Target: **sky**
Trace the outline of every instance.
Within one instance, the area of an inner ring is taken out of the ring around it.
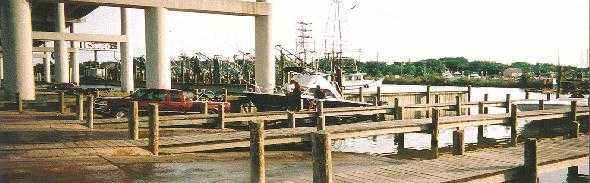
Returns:
[[[489,60],[507,63],[518,61],[533,63],[557,63],[558,57],[562,64],[587,67],[587,52],[589,41],[589,7],[588,0],[398,0],[341,0],[341,15],[344,55],[367,61],[415,61],[419,59],[462,56],[474,60]],[[213,15],[170,11],[167,17],[167,53],[170,58],[183,53],[191,55],[197,51],[212,55],[217,54],[229,57],[240,52],[254,52],[254,18],[220,15]],[[330,40],[335,31],[333,29],[335,5],[332,0],[273,0],[272,33],[274,45],[279,44],[294,51],[297,33],[297,21],[311,22],[312,35],[316,50],[320,56],[324,49],[324,40]],[[85,18],[84,23],[76,24],[75,31],[79,33],[120,34],[119,8],[101,7]],[[143,10],[132,8],[129,15],[130,21],[130,36],[134,56],[145,55],[145,31]],[[112,60],[119,54],[107,53],[100,53],[99,60]],[[81,58],[92,59],[92,53],[81,53]]]

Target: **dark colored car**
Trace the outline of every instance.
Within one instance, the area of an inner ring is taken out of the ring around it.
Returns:
[[[230,103],[226,102],[204,101],[194,101],[194,93],[180,90],[152,89],[138,89],[131,95],[127,97],[105,97],[97,100],[97,112],[101,113],[101,114],[118,118],[123,118],[128,116],[131,101],[138,101],[140,111],[145,111],[150,103],[157,103],[161,112],[183,113],[190,112],[202,112],[202,111],[206,103],[210,112],[216,113],[220,105],[224,105],[224,111],[230,111]]]

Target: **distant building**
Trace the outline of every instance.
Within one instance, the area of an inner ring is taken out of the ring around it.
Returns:
[[[503,76],[509,78],[516,78],[520,77],[523,73],[523,71],[521,69],[517,68],[509,68],[503,71]]]

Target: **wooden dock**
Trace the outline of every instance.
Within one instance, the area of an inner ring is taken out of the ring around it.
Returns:
[[[344,171],[334,173],[334,182],[366,183],[373,182],[414,182],[418,183],[427,182],[502,182],[518,180],[518,178],[522,178],[524,150],[522,146],[496,149],[487,149],[459,156],[442,156],[437,159],[413,161],[404,164],[383,166],[361,171]],[[559,139],[550,139],[538,141],[538,166],[537,171],[540,173],[563,169],[588,163],[589,145],[588,136],[578,138],[565,140]]]

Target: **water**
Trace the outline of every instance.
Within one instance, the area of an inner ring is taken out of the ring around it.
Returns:
[[[397,147],[396,143],[394,143],[394,134],[389,135],[383,135],[371,137],[345,139],[334,142],[333,147],[334,151],[372,154],[383,156],[394,156],[399,153]],[[526,98],[524,89],[512,88],[474,87],[472,87],[472,101],[483,101],[484,94],[489,94],[489,101],[504,101],[507,94],[511,94],[511,100]],[[430,134],[416,133],[409,133],[404,135],[405,149],[417,150],[417,151],[430,149]],[[510,127],[496,125],[486,126],[484,132],[484,136],[489,139],[494,139],[500,142],[510,140]],[[383,85],[381,90],[385,93],[396,92],[422,92],[426,91],[426,86],[414,85]],[[566,182],[567,169],[542,174],[539,179],[543,182]],[[440,132],[439,148],[452,147],[452,129],[445,129]],[[477,127],[465,128],[465,143],[469,145],[473,145],[477,143]],[[431,91],[457,91],[461,90],[466,91],[468,87],[444,86],[432,86]],[[489,114],[505,113],[505,109],[501,108],[489,107]],[[543,94],[530,92],[530,99],[543,99],[547,96]],[[588,164],[580,167],[580,173],[588,176]],[[520,124],[521,130],[527,122]],[[580,101],[586,103],[586,98]],[[565,98],[569,95],[561,95]],[[470,111],[478,111],[475,108]],[[377,91],[368,91],[372,93]]]

